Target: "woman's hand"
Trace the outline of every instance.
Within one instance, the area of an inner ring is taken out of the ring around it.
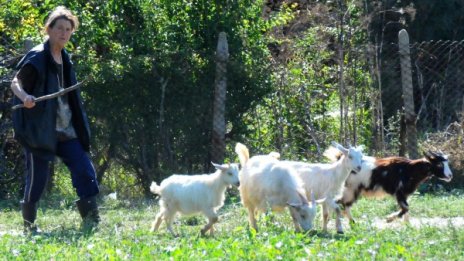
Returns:
[[[24,99],[23,98],[23,103],[25,108],[33,108],[35,105],[35,97],[31,95],[26,95]]]

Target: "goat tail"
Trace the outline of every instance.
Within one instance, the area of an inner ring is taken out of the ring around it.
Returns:
[[[235,151],[238,155],[240,162],[243,168],[247,162],[249,158],[249,151],[247,147],[243,144],[241,143],[237,143],[235,147]]]
[[[150,187],[150,191],[154,194],[160,195],[161,191],[161,187],[156,184],[156,182],[152,182]]]
[[[337,161],[342,157],[343,153],[338,149],[332,146],[330,147],[324,151],[323,155],[332,162],[336,162]]]
[[[270,152],[268,155],[278,160],[280,160],[280,153],[273,151],[274,152]]]

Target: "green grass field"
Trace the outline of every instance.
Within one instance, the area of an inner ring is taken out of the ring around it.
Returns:
[[[409,200],[411,208],[411,223],[408,225],[399,220],[389,224],[385,223],[385,216],[396,210],[396,203],[390,198],[380,200],[362,199],[353,208],[353,215],[357,220],[356,227],[349,227],[344,219],[345,234],[341,235],[335,234],[334,219],[330,220],[328,233],[321,232],[320,207],[316,221],[316,230],[307,234],[295,233],[288,213],[284,212],[269,216],[260,216],[258,223],[261,230],[257,233],[248,229],[246,210],[234,199],[220,210],[221,216],[214,237],[199,237],[199,230],[205,223],[204,217],[180,217],[173,227],[181,235],[176,238],[172,237],[163,224],[158,232],[152,233],[148,230],[158,209],[157,200],[102,200],[100,206],[103,221],[95,233],[85,234],[79,230],[80,219],[72,201],[42,199],[40,207],[37,223],[44,232],[34,236],[22,234],[22,221],[17,202],[0,201],[0,260],[7,260],[464,260],[464,202],[463,191],[456,190],[449,193],[414,195]]]

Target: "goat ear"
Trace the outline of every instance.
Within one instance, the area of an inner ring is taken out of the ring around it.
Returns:
[[[228,168],[228,164],[222,164],[222,165],[214,163],[215,162],[211,162],[212,164],[216,169],[224,171],[225,170]]]
[[[298,209],[302,206],[301,205],[300,203],[295,203],[287,202],[287,205],[294,208]]]
[[[424,153],[424,155],[427,159],[432,160],[436,157],[435,156],[431,151],[428,151]]]
[[[331,143],[333,147],[334,147],[341,151],[342,153],[347,154],[349,150],[344,147],[338,143],[334,141],[331,142],[333,143]]]

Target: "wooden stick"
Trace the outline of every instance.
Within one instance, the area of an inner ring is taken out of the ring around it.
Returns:
[[[34,100],[35,102],[35,103],[46,100],[58,97],[63,95],[80,87],[86,80],[79,82],[76,84],[67,88],[66,88],[54,93],[42,96],[39,97]],[[18,104],[14,106],[13,105],[12,110],[20,109],[18,108],[24,108],[24,104]]]

